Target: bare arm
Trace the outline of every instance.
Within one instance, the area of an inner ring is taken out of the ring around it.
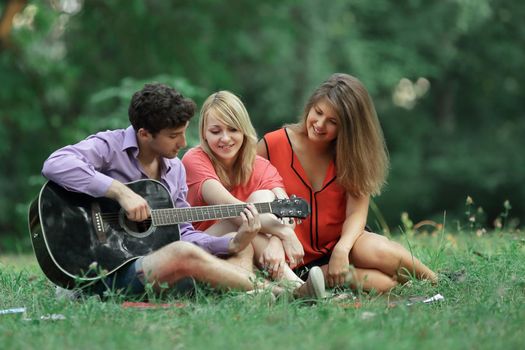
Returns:
[[[369,200],[369,196],[364,196],[359,198],[355,198],[348,194],[347,195],[346,218],[343,225],[340,239],[334,248],[329,263],[327,280],[330,287],[338,286],[344,284],[349,271],[349,254],[355,242],[364,229],[367,220]]]
[[[209,205],[228,204],[238,204],[245,203],[235,197],[218,181],[214,179],[207,179],[202,185],[203,200]],[[273,215],[271,214],[260,214],[260,218],[263,232],[283,238],[283,234],[280,229],[285,226]],[[236,225],[241,225],[241,218],[233,218],[231,219]],[[284,190],[280,189],[283,193]]]
[[[148,204],[145,199],[133,191],[126,185],[116,180],[113,180],[108,189],[105,195],[107,197],[116,200],[126,212],[128,219],[135,221],[145,221],[150,215],[150,210]]]
[[[302,259],[304,255],[304,251],[301,244],[295,234],[294,229],[295,223],[282,222],[276,218],[273,214],[266,213],[259,215],[261,226],[261,232],[275,236],[281,239],[287,257],[292,268],[296,266]],[[218,181],[214,179],[208,179],[203,183],[202,188],[203,198],[205,202],[211,205],[220,204],[235,204],[244,203],[236,198]],[[276,188],[271,191],[279,198],[286,198],[286,192],[281,188]],[[231,219],[238,227],[242,223],[241,218],[233,218]]]
[[[228,249],[230,254],[234,254],[239,252],[246,248],[252,241],[258,233],[261,227],[258,213],[256,209],[252,204],[248,204],[246,208],[241,213],[241,218],[242,222],[237,232],[229,242]]]
[[[346,216],[342,229],[341,237],[333,250],[338,250],[348,255],[358,237],[363,231],[366,223],[368,212],[369,200],[370,200],[369,196],[364,196],[356,199],[349,194],[347,195]]]
[[[208,179],[203,182],[202,187],[202,195],[203,199],[208,205],[229,204],[238,204],[245,203],[232,195],[218,180],[214,179]]]

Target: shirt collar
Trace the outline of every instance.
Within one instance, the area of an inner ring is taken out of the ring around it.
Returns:
[[[124,139],[122,149],[123,152],[129,150],[136,159],[138,157],[139,149],[136,133],[133,127],[129,126],[126,130],[125,128]],[[163,176],[171,170],[171,164],[169,160],[165,158],[162,159],[163,166],[161,168],[161,176]]]
[[[122,149],[122,151],[125,151],[130,150],[132,154],[136,159],[137,155],[138,157],[139,149],[137,141],[136,133],[133,127],[129,126],[126,130],[125,128],[124,137],[124,139]]]

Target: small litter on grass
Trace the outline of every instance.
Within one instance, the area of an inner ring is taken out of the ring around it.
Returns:
[[[40,320],[49,320],[53,321],[60,320],[64,320],[67,318],[62,314],[48,314],[40,317]]]
[[[361,314],[360,318],[363,320],[371,319],[372,318],[376,316],[376,313],[374,312],[365,311]]]
[[[39,317],[41,318],[34,318],[36,319],[28,318],[23,318],[23,321],[31,321],[35,322],[42,321],[53,321],[64,320],[67,318],[62,314],[47,314],[45,315]]]
[[[389,303],[388,307],[392,308],[400,305],[411,306],[419,304],[428,304],[436,302],[443,301],[445,297],[438,293],[438,294],[435,295],[431,297],[418,296],[414,297],[409,297],[408,299],[404,299],[395,301]]]
[[[0,315],[4,315],[21,314],[25,314],[26,312],[26,308],[24,307],[19,307],[17,308],[12,308],[8,309],[0,310]]]
[[[440,294],[439,293],[435,295],[434,296],[427,299],[423,300],[423,303],[427,303],[425,304],[432,303],[438,301],[443,301],[444,299],[444,297]]]
[[[146,309],[166,309],[175,307],[176,308],[183,308],[187,306],[187,304],[178,302],[176,303],[164,303],[158,304],[160,303],[138,302],[131,302],[127,301],[129,302],[123,302],[121,306],[124,308]]]

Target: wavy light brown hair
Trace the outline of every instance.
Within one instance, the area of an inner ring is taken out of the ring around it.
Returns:
[[[219,91],[209,96],[204,103],[200,113],[199,130],[200,146],[209,156],[220,180],[223,185],[227,188],[247,183],[251,175],[256,155],[256,150],[257,136],[246,108],[238,97],[229,91]],[[229,177],[227,171],[211,150],[208,144],[204,138],[207,118],[212,112],[214,117],[229,127],[237,129],[245,136],[237,158],[232,166],[235,170],[232,178]]]
[[[299,132],[306,134],[306,121],[309,111],[318,103],[323,100],[330,104],[336,113],[338,120],[338,134],[333,146],[334,151],[338,182],[355,197],[366,195],[379,195],[385,183],[389,168],[389,158],[382,130],[371,98],[363,84],[356,78],[348,74],[336,73],[317,88],[307,102],[300,122],[292,127]]]

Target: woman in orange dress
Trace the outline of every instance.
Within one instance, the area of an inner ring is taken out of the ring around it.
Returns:
[[[389,162],[383,135],[372,100],[363,84],[353,76],[338,73],[333,75],[316,90],[307,102],[301,121],[265,135],[258,145],[258,154],[267,159],[275,166],[283,178],[286,191],[304,198],[311,204],[311,216],[295,227],[295,231],[304,248],[305,254],[302,266],[321,266],[328,286],[333,287],[346,285],[384,292],[407,280],[409,274],[433,281],[437,280],[436,274],[412,255],[400,244],[365,229],[370,197],[379,194],[386,180]]]

